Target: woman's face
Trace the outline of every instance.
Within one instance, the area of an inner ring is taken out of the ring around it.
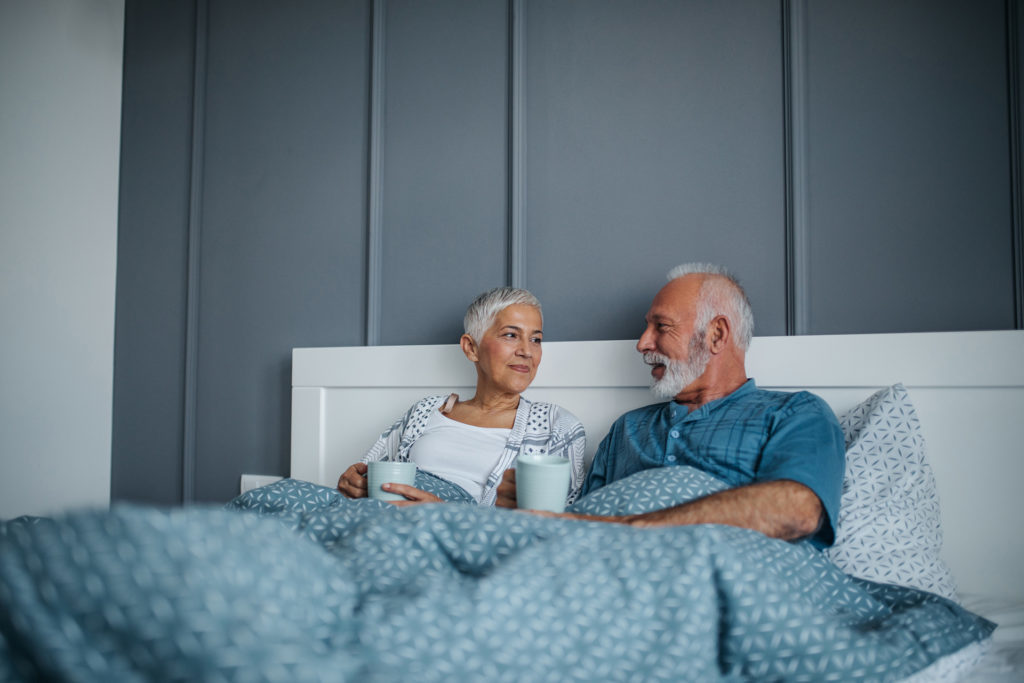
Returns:
[[[476,346],[477,351],[478,389],[487,388],[509,393],[522,393],[533,380],[541,360],[542,320],[540,313],[535,307],[523,304],[514,304],[501,311]]]

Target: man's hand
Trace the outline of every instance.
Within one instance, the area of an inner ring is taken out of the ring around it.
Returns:
[[[515,476],[515,469],[506,469],[503,474],[502,479],[497,488],[495,505],[498,507],[513,508],[517,507]]]
[[[721,524],[752,529],[771,537],[791,541],[809,537],[817,531],[824,519],[824,509],[816,494],[806,485],[790,480],[776,480],[751,484],[721,491],[675,507],[624,517],[625,523],[642,528],[697,524]]]
[[[573,513],[529,512],[540,516],[587,521],[624,524],[639,528],[651,528],[698,524],[721,524],[752,529],[771,537],[786,540],[798,540],[813,535],[823,521],[824,510],[816,494],[803,484],[788,479],[753,484],[725,490],[681,505],[641,514],[621,516],[603,516]]]
[[[433,494],[408,485],[397,483],[385,483],[380,486],[384,491],[404,496],[408,500],[400,501],[385,501],[400,507],[425,503],[435,503],[444,502],[439,497]]]
[[[614,523],[627,525],[631,524],[631,517],[623,516],[599,515],[569,512],[563,512],[559,513],[541,510],[523,510],[523,512],[539,516],[551,518],[608,523]]]
[[[337,487],[340,492],[350,498],[362,498],[367,497],[367,484],[366,473],[368,469],[367,464],[359,462],[352,465],[340,476]]]

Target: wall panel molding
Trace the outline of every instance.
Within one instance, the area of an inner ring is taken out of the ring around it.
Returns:
[[[189,504],[194,501],[197,452],[197,409],[198,373],[200,258],[202,231],[202,198],[205,133],[205,110],[208,36],[208,0],[197,0],[196,11],[194,68],[192,102],[192,126],[188,229],[185,362],[182,473],[182,503]]]
[[[373,0],[371,16],[370,91],[368,182],[367,250],[366,277],[365,345],[376,345],[380,343],[383,268],[382,263],[383,239],[383,160],[385,65],[385,32],[386,5],[385,0]]]
[[[978,3],[816,3],[805,0],[741,3],[487,0],[479,3],[364,0],[348,3],[252,4],[244,0],[130,1],[132,51],[125,50],[122,197],[119,276],[114,468],[121,498],[185,504],[221,497],[236,466],[268,474],[288,425],[282,395],[290,346],[416,344],[451,337],[461,296],[498,284],[532,288],[545,301],[553,339],[629,338],[664,270],[687,257],[730,261],[756,294],[762,335],[1024,327],[1024,19],[1019,0]],[[975,269],[974,288],[951,285],[945,274],[960,261]],[[226,452],[222,445],[240,436],[270,447]],[[237,337],[241,361],[224,368]]]
[[[513,287],[526,288],[525,234],[525,178],[524,174],[525,148],[525,89],[524,85],[526,61],[525,48],[526,5],[525,0],[510,0],[509,23],[509,76],[510,80],[509,95],[509,252],[509,284]]]
[[[807,244],[809,234],[808,219],[808,205],[806,115],[807,108],[806,41],[806,0],[781,0],[782,29],[784,130],[785,195],[786,305],[786,334],[791,335],[806,334],[808,329],[808,294],[809,264]]]
[[[1021,25],[1017,0],[1007,0],[1006,5],[1007,75],[1011,176],[1011,221],[1013,252],[1014,306],[1014,319],[1016,329],[1024,329],[1024,216],[1024,208],[1021,204],[1024,193],[1024,167],[1022,167],[1021,131],[1021,86],[1020,82],[1021,64],[1020,59]]]

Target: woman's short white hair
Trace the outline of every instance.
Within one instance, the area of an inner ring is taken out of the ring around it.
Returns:
[[[732,326],[737,346],[744,351],[748,349],[753,334],[754,322],[752,311],[747,295],[737,279],[724,267],[708,263],[687,263],[674,267],[668,274],[668,280],[672,281],[691,274],[711,276],[704,280],[700,290],[694,331],[703,335],[712,319],[720,315],[725,316]]]
[[[479,343],[485,333],[494,323],[495,319],[499,313],[509,306],[519,304],[533,306],[544,320],[540,302],[534,295],[527,290],[509,287],[497,287],[481,294],[469,305],[464,318],[464,330],[475,342]]]

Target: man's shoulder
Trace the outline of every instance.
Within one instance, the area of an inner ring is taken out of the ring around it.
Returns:
[[[836,420],[835,415],[828,403],[818,395],[806,390],[794,391],[782,391],[757,388],[755,392],[750,393],[748,400],[766,407],[778,418],[783,418],[788,416],[819,415],[831,421]]]
[[[747,400],[763,403],[774,404],[780,407],[797,408],[803,407],[828,408],[827,402],[818,395],[806,390],[794,391],[787,391],[758,388],[746,395]]]
[[[630,410],[623,414],[617,419],[615,424],[631,424],[645,420],[657,415],[667,406],[669,402],[659,402]]]

